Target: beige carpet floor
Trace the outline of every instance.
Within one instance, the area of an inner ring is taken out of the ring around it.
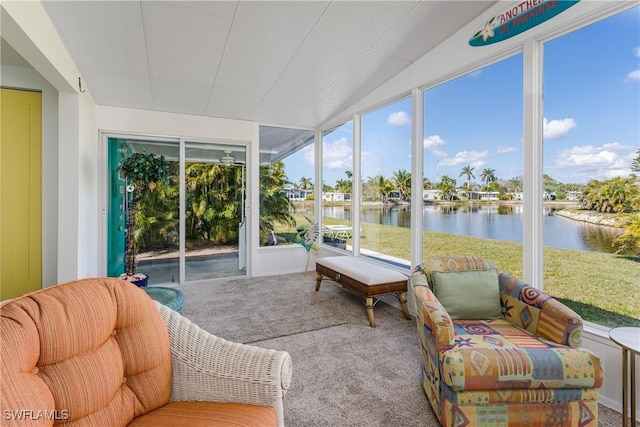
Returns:
[[[289,352],[293,362],[293,379],[285,399],[285,423],[291,427],[322,426],[344,427],[359,426],[381,426],[426,427],[439,425],[423,391],[420,380],[420,365],[415,320],[406,320],[398,309],[382,302],[375,306],[376,329],[369,326],[362,299],[350,291],[328,280],[323,281],[319,292],[315,292],[315,272],[297,274],[180,285],[186,297],[183,314],[206,330],[225,339]],[[621,426],[620,414],[600,404],[600,426]]]

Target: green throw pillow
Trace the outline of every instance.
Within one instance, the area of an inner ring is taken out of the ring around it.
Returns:
[[[434,293],[453,320],[486,320],[502,318],[497,270],[495,268],[486,270],[474,270],[443,272],[433,271],[432,276]]]

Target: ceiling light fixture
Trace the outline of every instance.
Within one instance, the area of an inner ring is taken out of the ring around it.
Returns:
[[[230,165],[234,163],[235,161],[234,157],[231,156],[231,150],[225,150],[225,156],[222,157],[218,160],[222,163],[226,165]]]

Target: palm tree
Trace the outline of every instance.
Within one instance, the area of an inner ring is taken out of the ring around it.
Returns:
[[[265,240],[269,234],[274,228],[275,222],[292,227],[296,227],[296,222],[294,218],[291,214],[291,203],[283,189],[285,185],[289,182],[284,169],[284,162],[278,161],[269,166],[260,166],[260,232],[261,240]]]
[[[426,190],[431,189],[433,186],[431,182],[427,177],[423,178],[423,189]]]
[[[618,177],[605,181],[592,180],[582,189],[582,204],[586,209],[609,213],[630,213],[638,210],[640,203],[640,188],[635,183],[637,179],[633,177],[625,178]]]
[[[624,216],[620,219],[617,225],[623,227],[624,227],[624,232],[619,235],[614,239],[613,243],[617,248],[616,253],[619,253],[627,251],[635,251],[635,253],[640,255],[640,213],[634,214]]]
[[[218,242],[227,242],[234,241],[237,237],[237,225],[240,221],[241,214],[242,196],[239,191],[242,185],[240,168],[221,164],[201,163],[186,163],[185,168],[186,185],[187,191],[185,204],[186,208],[185,216],[187,227],[187,236],[193,239],[200,239]]]
[[[302,190],[308,190],[313,188],[312,178],[301,177],[299,183],[299,188]]]
[[[469,165],[463,167],[461,172],[459,176],[460,177],[464,175],[467,177],[467,189],[470,190],[470,182],[471,178],[475,178],[475,176],[473,173],[474,168]]]
[[[441,196],[443,200],[453,200],[456,195],[456,180],[447,176],[448,175],[443,175],[440,182],[435,187],[440,190]]]
[[[495,169],[485,168],[482,172],[481,177],[482,181],[486,184],[484,185],[487,186],[492,182],[497,180],[497,178],[495,175]]]
[[[349,180],[341,179],[337,179],[335,187],[335,191],[345,193],[351,193],[351,183]]]
[[[515,178],[511,178],[508,182],[511,187],[512,191],[517,193],[522,186],[523,182],[522,177],[513,177]]]
[[[374,192],[378,195],[380,201],[385,201],[388,193],[394,189],[393,183],[386,178],[382,175],[377,175],[369,178],[367,184],[367,188]]]
[[[410,199],[411,195],[411,174],[405,170],[397,170],[394,174],[392,181],[396,189],[400,194],[401,199],[406,200]]]

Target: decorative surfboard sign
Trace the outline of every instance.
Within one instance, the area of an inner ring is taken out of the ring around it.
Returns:
[[[479,31],[478,31],[470,38],[469,43],[472,46],[484,46],[503,41],[522,33],[556,16],[566,10],[581,0],[528,0],[515,5],[490,18]]]

